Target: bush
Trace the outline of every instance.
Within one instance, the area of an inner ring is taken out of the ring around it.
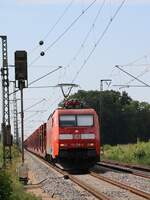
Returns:
[[[0,200],[9,200],[9,199],[11,195],[13,190],[12,186],[12,182],[9,175],[3,170],[0,170]]]
[[[137,142],[137,144],[119,145],[115,146],[111,146],[107,145],[105,149],[104,155],[102,157],[105,159],[107,159],[119,161],[127,163],[142,164],[146,165],[150,165],[150,141],[146,143],[142,142]]]
[[[22,184],[19,182],[17,172],[16,174],[16,169],[18,165],[19,164],[21,159],[20,154],[17,148],[13,146],[12,149],[12,155],[13,159],[12,160],[12,164],[7,166],[7,169],[3,170],[0,169],[0,200],[36,200],[40,199],[31,194],[25,192]],[[0,163],[3,163],[1,162],[2,156],[2,147],[0,144]]]
[[[133,154],[136,159],[142,159],[146,154],[146,153],[142,147],[141,146],[137,146],[135,149],[135,152],[134,150]]]

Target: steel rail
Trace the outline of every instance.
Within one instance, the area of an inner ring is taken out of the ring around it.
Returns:
[[[150,200],[150,194],[145,192],[132,187],[127,185],[120,182],[118,182],[114,180],[107,178],[96,173],[92,171],[90,171],[90,175],[104,181],[116,186],[129,191],[137,195],[145,198],[149,200]]]
[[[73,182],[80,186],[82,188],[87,191],[94,196],[100,200],[110,200],[110,198],[108,197],[96,190],[92,187],[91,187],[87,184],[85,184],[85,183],[74,176],[69,174],[68,172],[64,171],[61,169],[57,167],[57,166],[47,162],[47,161],[36,155],[31,152],[28,151],[29,155],[30,154],[39,161],[46,166],[51,170],[53,169],[54,170],[58,172],[64,176],[64,178],[68,178],[69,179]]]
[[[109,198],[103,194],[96,190],[92,187],[91,187],[87,184],[86,184],[82,181],[77,178],[73,177],[75,176],[69,175],[69,179],[73,181],[74,182],[87,191],[93,195],[97,198],[101,200],[110,200],[110,198]]]
[[[115,161],[103,160],[102,163],[105,163],[117,165],[127,167],[132,169],[136,169],[142,171],[150,172],[150,167],[148,166],[143,166],[135,164],[123,163]]]
[[[115,164],[107,162],[106,163],[104,162],[100,162],[102,163],[98,163],[96,164],[102,167],[109,168],[120,171],[123,171],[134,175],[148,179],[150,179],[150,175],[148,174],[146,173],[148,172],[143,172],[142,170],[142,173],[140,169],[140,171],[138,170],[134,170],[136,169],[130,168],[128,165],[128,167],[124,165],[119,165],[119,163]]]

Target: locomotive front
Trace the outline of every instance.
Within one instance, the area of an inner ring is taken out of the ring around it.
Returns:
[[[100,160],[100,141],[99,126],[98,117],[96,113],[93,109],[85,108],[87,109],[84,108],[80,109],[59,109],[58,113],[59,125],[59,154],[58,156],[60,160],[67,160],[71,162],[75,162],[79,163],[80,162],[82,163],[87,161],[88,163],[92,165],[96,162]]]

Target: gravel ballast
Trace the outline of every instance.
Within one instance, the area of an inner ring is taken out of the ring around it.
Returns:
[[[50,171],[46,166],[41,163],[37,161],[38,160],[29,154],[27,152],[25,155],[26,161],[28,165],[29,170],[30,170],[34,173],[35,179],[39,182],[43,181],[42,184],[42,188],[45,192],[49,194],[49,196],[55,198],[55,199],[68,200],[97,200],[97,198],[96,198],[89,193],[85,191],[81,188],[75,184],[73,183],[68,179],[67,180],[63,178],[63,176],[58,173],[53,171],[54,170]]]
[[[35,178],[38,182],[42,182],[42,189],[51,197],[56,199],[65,200],[95,200],[98,198],[96,198],[92,195],[68,179],[64,179],[63,175],[62,175],[54,170],[49,168],[47,165],[38,160],[35,156],[30,154],[26,152],[26,161],[28,164],[29,170],[31,170],[34,174]],[[130,192],[100,180],[96,178],[92,177],[88,174],[84,174],[80,175],[74,175],[79,179],[80,179],[93,188],[107,196],[111,199],[114,200],[143,200],[144,198],[138,196]],[[108,176],[110,178],[117,177],[116,173],[117,175],[118,173],[118,178],[113,178],[116,180],[120,179],[120,181],[124,179],[128,182],[129,182],[126,176],[128,174],[120,173],[109,172],[111,171],[103,173],[104,176]],[[147,187],[146,186],[141,184],[133,178],[133,182],[130,182],[131,186],[135,186],[134,180],[136,182],[141,186],[139,187],[144,188],[142,187],[148,188],[148,189],[142,191],[148,192],[149,190],[149,182],[143,184],[147,184]],[[131,177],[130,176],[130,181],[131,181]]]
[[[123,173],[125,172],[109,171],[111,170],[107,171],[105,169],[105,174],[103,169],[102,171],[101,168],[102,167],[96,166],[98,167],[94,167],[98,173],[99,170],[100,175],[101,175],[105,177],[112,178],[110,179],[115,180],[128,185],[137,189],[141,190],[145,192],[150,193],[150,179],[148,179],[134,175],[135,174]]]

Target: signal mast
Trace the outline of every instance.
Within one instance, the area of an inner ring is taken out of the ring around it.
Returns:
[[[2,66],[1,70],[2,82],[2,119],[1,130],[2,134],[3,152],[3,165],[5,168],[6,162],[6,161],[10,160],[11,162],[12,155],[11,155],[12,137],[11,133],[10,116],[10,109],[9,92],[9,75],[8,64],[7,47],[7,36],[1,35],[0,34],[0,38],[2,39]]]

